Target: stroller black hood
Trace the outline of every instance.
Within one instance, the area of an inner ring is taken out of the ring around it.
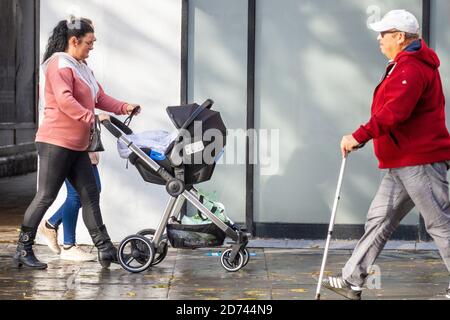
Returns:
[[[173,150],[182,158],[185,165],[185,180],[187,184],[195,184],[210,180],[215,168],[217,158],[226,146],[227,129],[221,117],[220,113],[209,109],[203,109],[193,120],[192,118],[201,107],[197,104],[193,104],[184,106],[168,107],[167,112],[173,123],[180,132],[180,139],[174,145]],[[187,153],[185,147],[191,145],[196,145],[198,144],[203,147],[203,151],[194,153]],[[184,127],[186,132],[182,132]]]
[[[209,109],[205,109],[198,115],[194,121],[202,123],[203,133],[209,129],[216,129],[226,136],[226,132],[227,130],[219,112],[214,111]],[[189,119],[200,106],[197,104],[190,104],[192,105],[169,107],[167,108],[167,112],[170,118],[177,129],[181,129]],[[187,127],[187,130],[191,132],[194,127],[194,122]]]

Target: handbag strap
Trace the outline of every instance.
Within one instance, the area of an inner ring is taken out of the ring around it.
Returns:
[[[133,119],[140,110],[140,107],[136,107],[132,112],[128,118],[124,121],[124,124],[128,127],[130,126]]]
[[[95,119],[94,123],[95,129],[99,131],[101,134],[101,126],[100,122],[99,117],[98,115],[95,115]]]

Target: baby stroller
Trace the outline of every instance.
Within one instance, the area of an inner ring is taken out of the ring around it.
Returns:
[[[227,130],[219,113],[211,110],[214,102],[208,99],[203,105],[194,104],[185,106],[168,107],[167,112],[179,133],[178,137],[173,141],[164,154],[157,153],[150,149],[137,147],[127,136],[134,133],[127,125],[116,118],[111,117],[111,121],[101,122],[120,142],[125,144],[132,152],[128,159],[137,169],[146,182],[159,185],[165,185],[170,198],[163,215],[156,230],[146,229],[126,238],[119,244],[118,257],[121,266],[126,270],[133,273],[140,273],[155,265],[159,264],[165,259],[168,249],[168,241],[174,248],[193,249],[205,247],[222,246],[227,236],[232,240],[231,247],[223,252],[220,258],[221,264],[228,272],[236,272],[246,266],[251,256],[247,248],[248,240],[248,235],[233,224],[223,221],[207,208],[194,185],[210,180],[214,171],[217,161],[223,153],[226,143]],[[183,206],[186,201],[190,202],[202,216],[207,217],[212,223],[201,226],[191,226],[173,223],[179,221]],[[204,133],[211,129],[218,133],[211,141],[206,141]],[[213,158],[213,162],[205,161],[207,151]]]

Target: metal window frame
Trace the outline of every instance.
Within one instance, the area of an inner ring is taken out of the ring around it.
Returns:
[[[247,69],[247,132],[252,132],[255,128],[255,85],[256,55],[256,0],[248,0],[248,46],[247,50],[248,54]],[[246,158],[246,221],[246,231],[255,236],[254,205],[254,176],[255,172],[254,168],[254,164],[251,163],[251,159],[255,159],[254,154],[254,146],[255,140],[252,135],[247,135]]]
[[[431,34],[431,0],[422,0],[422,37],[425,42],[430,46]],[[422,216],[423,215],[419,215],[418,234],[418,242],[427,242],[433,240],[427,232],[425,222]]]
[[[181,31],[181,72],[180,95],[180,99],[181,105],[188,104],[188,78],[189,72],[188,68],[189,48],[189,43],[188,39],[189,33],[189,0],[182,0],[182,4]]]

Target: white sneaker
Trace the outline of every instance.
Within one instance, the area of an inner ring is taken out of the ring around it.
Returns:
[[[52,252],[56,254],[60,254],[61,253],[61,249],[58,244],[57,240],[58,238],[58,234],[57,230],[50,228],[46,227],[47,220],[42,220],[42,221],[39,226],[38,229],[39,234],[43,237],[46,243]]]
[[[87,252],[86,252],[79,247],[75,245],[76,246],[73,246],[69,249],[63,249],[61,250],[60,259],[64,260],[75,261],[85,262],[90,261],[96,261],[96,255],[91,254]]]

